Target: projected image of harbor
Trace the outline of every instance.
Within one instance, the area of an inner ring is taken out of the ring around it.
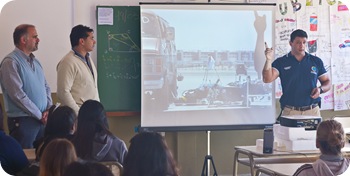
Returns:
[[[193,111],[192,115],[197,116],[194,112],[201,111],[200,116],[209,111],[228,110],[234,110],[241,109],[241,113],[250,111],[245,109],[261,109],[256,112],[259,112],[266,107],[270,113],[274,102],[273,84],[265,84],[262,80],[262,71],[265,61],[265,41],[271,46],[273,42],[273,11],[269,10],[237,8],[233,10],[229,7],[225,6],[219,8],[204,6],[195,7],[191,6],[156,6],[148,5],[141,8],[142,68],[142,112],[145,116],[157,115],[161,113],[180,112],[186,112]]]

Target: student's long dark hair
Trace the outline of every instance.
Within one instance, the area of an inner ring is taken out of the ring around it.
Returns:
[[[44,134],[44,138],[41,139],[37,141],[35,141],[34,145],[36,149],[36,160],[39,160],[45,148],[51,140],[58,138],[66,138],[70,140],[71,140],[74,127],[77,118],[73,109],[67,106],[59,106],[61,107],[52,106],[49,110],[48,118]]]
[[[177,176],[179,175],[177,166],[175,161],[170,150],[167,145],[165,139],[159,133],[151,132],[143,132],[134,136],[130,141],[130,145],[129,150],[124,162],[123,168],[123,176]]]
[[[45,136],[53,135],[59,137],[65,137],[69,134],[71,133],[72,129],[75,124],[76,120],[76,116],[73,109],[67,106],[55,107],[57,106],[52,106],[49,110],[48,118],[47,123],[45,129]]]
[[[95,135],[99,133],[106,133],[112,135],[108,128],[108,124],[105,111],[103,105],[99,102],[95,100],[89,100],[84,102],[80,109],[78,113],[78,123],[77,128],[73,142],[75,146],[78,157],[85,159],[90,159],[92,158],[91,154],[93,149],[93,143]]]

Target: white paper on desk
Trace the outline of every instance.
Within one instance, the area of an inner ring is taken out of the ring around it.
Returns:
[[[3,176],[12,176],[8,174],[3,170],[3,169],[1,165],[1,162],[0,165],[0,175]]]
[[[98,25],[113,25],[113,8],[109,8],[102,7],[98,8],[98,13],[97,17]]]
[[[344,133],[348,135],[350,134],[350,128],[344,128]]]

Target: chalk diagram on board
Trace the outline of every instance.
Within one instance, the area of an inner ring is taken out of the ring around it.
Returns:
[[[128,33],[113,34],[109,34],[109,32],[107,32],[108,36],[108,50],[112,52],[140,52],[141,50],[139,46],[135,43],[129,35]]]
[[[133,80],[140,79],[141,73],[141,65],[139,60],[140,56],[139,55],[141,51],[140,47],[133,41],[129,34],[125,33],[111,34],[107,30],[108,38],[108,47],[102,56],[102,58],[105,70],[105,74],[106,78],[114,79]]]

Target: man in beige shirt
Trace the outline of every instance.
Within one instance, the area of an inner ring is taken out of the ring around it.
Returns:
[[[93,29],[82,25],[78,25],[73,27],[70,35],[72,50],[67,53],[60,61],[57,66],[57,93],[58,99],[62,104],[71,107],[78,115],[79,108],[85,101],[90,99],[99,101],[99,96],[97,84],[97,71],[95,65],[91,59],[89,54],[93,49],[96,42],[94,38],[94,34]]]

